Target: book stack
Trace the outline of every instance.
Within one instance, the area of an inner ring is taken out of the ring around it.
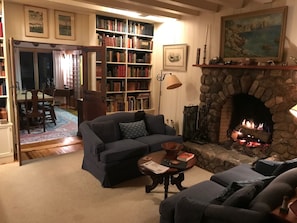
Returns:
[[[195,155],[192,153],[187,152],[183,152],[177,156],[177,160],[186,162],[193,158],[194,158]]]

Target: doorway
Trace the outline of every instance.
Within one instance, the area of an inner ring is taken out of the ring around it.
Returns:
[[[11,43],[13,51],[12,53],[14,74],[11,85],[15,86],[14,99],[14,112],[17,117],[14,117],[15,129],[17,145],[17,149],[18,159],[21,160],[22,149],[41,141],[45,143],[58,139],[76,136],[78,127],[77,122],[78,122],[76,104],[75,105],[76,98],[80,97],[81,86],[80,79],[81,74],[80,63],[80,51],[77,46],[72,46],[58,45],[12,41]],[[30,135],[25,129],[21,130],[21,114],[20,103],[18,103],[18,96],[30,89],[44,89],[50,86],[55,86],[58,81],[59,92],[58,96],[50,95],[52,96],[57,117],[56,124],[52,123],[46,123],[46,132],[35,130],[38,132],[30,131]],[[65,64],[65,57],[69,60]],[[24,131],[26,135],[22,138]],[[67,71],[66,76],[64,70]],[[59,74],[63,73],[63,77]],[[66,141],[65,143],[71,143]]]

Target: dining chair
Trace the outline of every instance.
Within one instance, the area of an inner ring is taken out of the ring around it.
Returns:
[[[24,112],[25,126],[29,134],[30,134],[30,130],[31,128],[35,128],[39,126],[43,127],[43,131],[45,132],[45,114],[42,106],[44,102],[44,93],[41,91],[37,89],[32,89],[34,90],[29,90],[25,92],[25,103]],[[41,100],[38,98],[38,94],[39,96],[41,92],[42,97]]]
[[[53,101],[52,102],[48,101],[44,101],[43,104],[42,104],[45,115],[45,121],[49,120],[50,121],[56,125],[56,122],[57,118],[55,112],[54,105],[55,107],[55,93],[56,89],[53,87],[49,88],[47,88],[42,92],[45,94],[47,94],[53,97]]]

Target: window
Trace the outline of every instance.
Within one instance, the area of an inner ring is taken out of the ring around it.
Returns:
[[[47,52],[25,51],[20,51],[20,65],[21,83],[21,87],[23,90],[28,89],[41,89],[47,86],[51,86],[53,83],[53,65],[52,52]]]

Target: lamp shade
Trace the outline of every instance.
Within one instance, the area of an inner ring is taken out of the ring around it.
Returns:
[[[166,77],[167,89],[174,89],[180,87],[182,84],[179,80],[175,75],[168,75],[167,79]]]
[[[294,106],[289,110],[292,115],[296,117],[297,117],[297,104]]]

